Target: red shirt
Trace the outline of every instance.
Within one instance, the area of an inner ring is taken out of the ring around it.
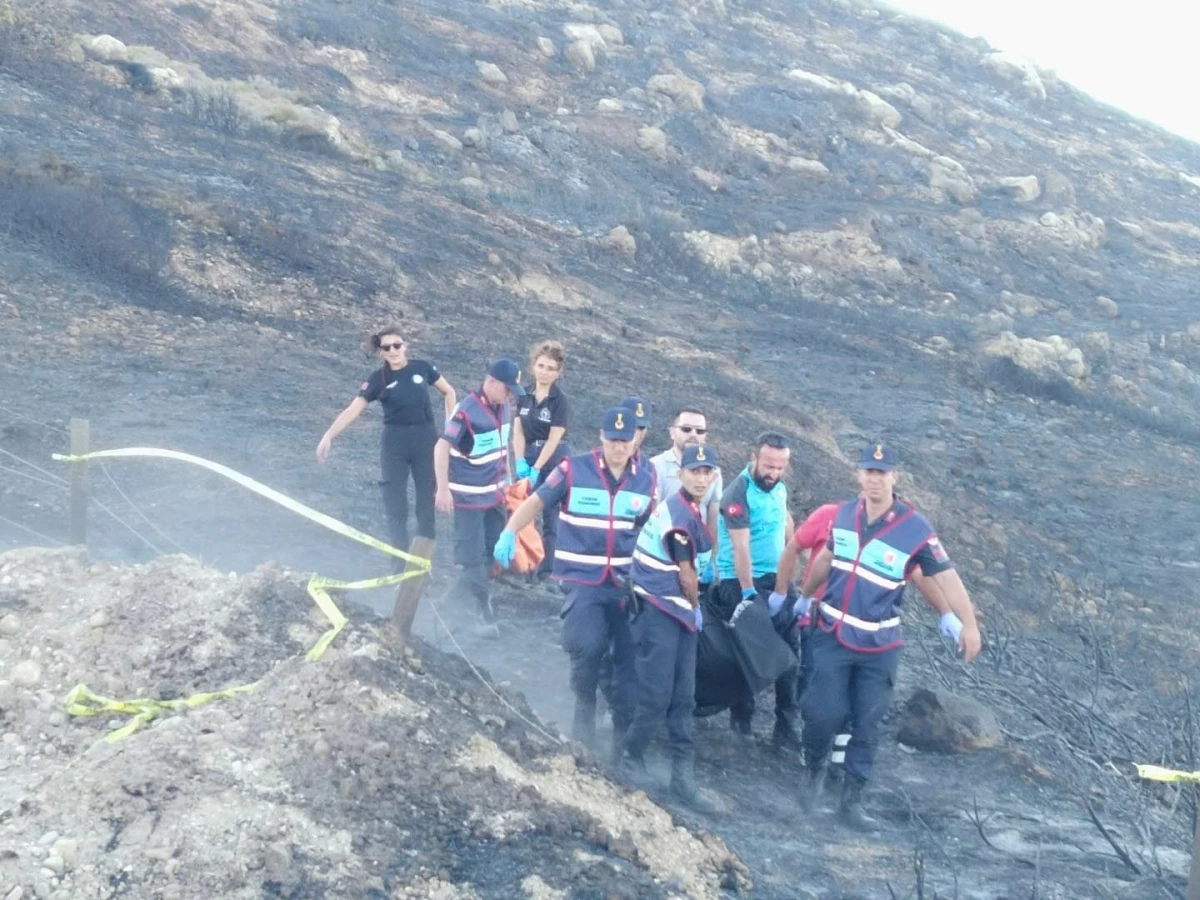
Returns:
[[[799,549],[810,551],[801,583],[803,584],[812,568],[816,555],[826,544],[830,536],[839,504],[825,504],[813,511],[796,530],[794,539]],[[826,586],[822,584],[814,591],[813,599],[820,599],[823,595]]]

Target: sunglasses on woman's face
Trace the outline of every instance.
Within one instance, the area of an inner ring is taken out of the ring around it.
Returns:
[[[382,352],[387,352],[395,350],[399,350],[406,346],[404,342],[395,342],[397,343],[381,344],[379,348]]]
[[[705,427],[685,425],[678,425],[677,428],[682,432],[686,434],[692,434],[703,435],[707,433],[707,428]]]

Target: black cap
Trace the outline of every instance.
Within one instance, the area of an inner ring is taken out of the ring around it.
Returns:
[[[519,382],[521,373],[519,364],[510,359],[501,359],[492,363],[487,370],[487,375],[503,383],[515,396],[524,396],[526,392]]]
[[[885,444],[878,443],[867,446],[862,452],[859,459],[858,468],[867,470],[892,471],[898,464],[898,460],[893,450]]]
[[[683,448],[680,469],[694,469],[708,467],[716,469],[719,465],[718,453],[715,448],[697,444],[689,444]]]
[[[642,398],[634,396],[635,397],[628,397],[621,401],[621,406],[629,410],[633,411],[636,419],[636,426],[639,428],[647,428],[651,426],[650,411],[650,404]]]

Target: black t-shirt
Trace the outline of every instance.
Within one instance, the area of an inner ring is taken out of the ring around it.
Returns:
[[[370,402],[378,400],[383,408],[383,420],[385,425],[409,425],[432,424],[434,420],[429,392],[429,388],[442,377],[435,364],[422,360],[411,360],[399,370],[391,370],[386,365],[376,370],[361,384],[358,396]]]
[[[533,387],[528,388],[525,396],[518,398],[517,412],[527,446],[531,447],[536,443],[548,440],[551,427],[561,427],[566,429],[570,411],[569,401],[565,394],[554,383],[543,401],[539,403],[535,400]],[[566,440],[565,432],[562,440]]]

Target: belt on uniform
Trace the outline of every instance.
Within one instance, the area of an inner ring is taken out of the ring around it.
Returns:
[[[878,622],[872,622],[864,620],[823,603],[818,607],[822,615],[834,621],[840,621],[845,624],[864,631],[875,632],[888,628],[894,627],[900,624],[901,618],[897,616]]]

